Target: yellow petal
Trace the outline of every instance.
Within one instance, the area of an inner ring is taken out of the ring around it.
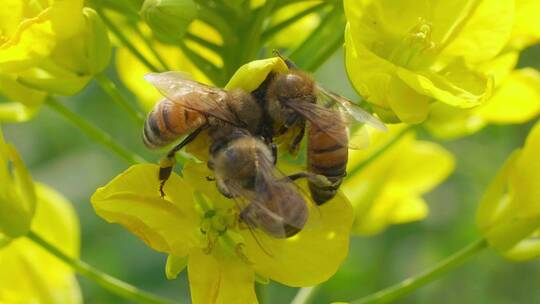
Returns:
[[[177,278],[178,274],[184,270],[187,265],[188,261],[188,256],[180,257],[173,255],[168,255],[166,265],[166,275],[167,279],[172,280]]]
[[[254,289],[255,275],[252,269],[239,258],[218,252],[207,254],[198,248],[189,253],[188,270],[188,276],[193,304],[227,304],[231,303],[254,304],[258,303]]]
[[[515,1],[511,0],[488,1],[482,0],[465,1],[470,5],[464,7],[467,12],[462,17],[463,19],[457,22],[450,39],[452,40],[444,50],[442,55],[454,58],[464,57],[468,63],[476,63],[488,60],[498,55],[503,48],[507,43],[511,33],[514,20],[514,15]]]
[[[155,250],[182,257],[186,255],[191,247],[198,244],[197,232],[199,228],[199,217],[194,208],[191,194],[193,190],[174,173],[167,182],[164,189],[167,194],[166,199],[161,199],[159,193],[158,166],[146,164],[133,166],[115,178],[106,186],[98,189],[91,198],[96,213],[108,221],[120,224],[143,240],[149,246]]]
[[[528,68],[513,71],[497,90],[492,98],[483,106],[478,110],[479,114],[487,121],[493,123],[500,123],[504,124],[511,123],[524,123],[536,117],[540,114],[540,74],[537,70]]]
[[[21,71],[38,63],[39,60],[49,55],[53,49],[56,43],[55,39],[56,37],[52,27],[48,14],[46,12],[36,17],[23,21],[14,36],[4,44],[0,46],[0,72],[16,72]]]
[[[247,256],[257,273],[285,285],[297,287],[313,286],[329,279],[337,270],[348,254],[349,236],[352,223],[352,209],[348,200],[343,195],[339,195],[320,207],[311,206],[308,221],[303,230],[293,237],[286,239],[279,239],[267,237],[260,233],[260,238],[263,242],[264,251],[247,230],[243,232],[246,244],[245,251]]]
[[[470,108],[478,105],[482,103],[490,97],[493,84],[493,79],[477,73],[469,69],[461,61],[457,61],[453,64],[449,65],[446,69],[439,73],[427,72],[417,72],[415,73],[405,69],[399,68],[397,74],[404,82],[419,93],[431,97],[436,100],[443,102],[456,107],[465,108]]]
[[[81,31],[84,23],[84,19],[82,12],[84,1],[82,0],[52,0],[52,3],[50,7],[50,16],[52,24],[52,27],[58,39],[65,39],[77,34]]]
[[[540,10],[540,2],[533,0],[516,0],[515,20],[511,40],[511,45],[519,49],[522,49],[539,41],[540,39],[540,21],[538,17],[538,13]]]
[[[270,72],[283,73],[289,70],[288,69],[284,61],[278,57],[274,57],[268,59],[258,60],[250,62],[240,67],[231,78],[225,87],[228,90],[239,88],[247,92],[251,92],[258,88],[266,78]]]

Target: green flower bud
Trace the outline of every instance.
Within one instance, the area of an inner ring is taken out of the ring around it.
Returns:
[[[193,0],[145,0],[141,12],[141,16],[150,27],[157,38],[158,39],[166,43],[176,43],[182,38],[191,22],[197,17],[198,8]]]
[[[0,239],[3,242],[11,238],[15,238],[26,234],[30,228],[31,223],[35,210],[36,200],[34,186],[31,178],[21,159],[14,148],[5,143],[0,129]]]

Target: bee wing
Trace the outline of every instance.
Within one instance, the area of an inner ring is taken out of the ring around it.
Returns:
[[[386,126],[375,117],[358,107],[333,93],[324,92],[326,93],[320,93],[319,100],[325,104],[302,102],[289,102],[287,105],[308,120],[312,126],[316,127],[342,145],[347,146],[352,149],[361,149],[366,148],[369,143],[369,136],[366,127],[368,125],[381,130],[386,130]],[[343,136],[345,131],[348,136]]]
[[[363,109],[361,108],[350,100],[338,94],[331,91],[325,89],[319,85],[317,85],[316,88],[321,98],[326,99],[330,101],[330,103],[336,103],[336,105],[346,111],[353,119],[357,121],[368,125],[378,130],[386,132],[388,130],[385,124],[377,118]]]
[[[154,85],[163,96],[175,103],[180,104],[187,109],[195,111],[207,116],[212,116],[237,126],[242,126],[242,123],[238,121],[235,115],[229,109],[225,101],[227,94],[225,90],[200,83],[191,79],[187,73],[170,71],[161,73],[149,73],[144,76],[145,80]],[[196,98],[183,98],[187,95],[193,93],[197,93]]]

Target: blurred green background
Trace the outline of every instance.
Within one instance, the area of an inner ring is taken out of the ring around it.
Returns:
[[[517,126],[490,126],[471,137],[441,143],[455,155],[457,162],[456,170],[447,181],[426,197],[430,207],[430,214],[425,221],[392,227],[382,234],[368,238],[353,238],[348,258],[339,271],[318,293],[315,303],[327,303],[340,300],[344,301],[367,295],[425,269],[479,237],[474,220],[476,208],[485,188],[511,151],[523,144],[525,137],[532,124]],[[27,123],[3,126],[6,138],[18,148],[36,180],[48,184],[61,192],[73,202],[80,218],[82,233],[82,259],[95,266],[143,289],[186,303],[190,303],[185,271],[177,280],[167,281],[164,274],[165,255],[152,251],[140,240],[119,226],[108,224],[94,213],[88,200],[97,187],[102,186],[128,166],[124,161],[90,140],[55,113],[45,108],[35,119]],[[401,300],[396,303],[490,303],[494,304],[513,303],[540,303],[540,260],[519,264],[506,261],[489,251],[485,251],[445,277]],[[146,156],[148,160],[155,161],[161,154],[147,152],[140,139],[141,128],[136,126],[101,90],[94,82],[76,97],[63,100],[69,107],[109,133],[120,142]],[[355,99],[344,72],[342,51],[338,51],[314,76],[326,86]],[[86,303],[127,303],[84,278],[79,278]],[[272,282],[268,289],[269,303],[287,303],[294,297],[296,290]],[[540,47],[528,49],[523,55],[521,65],[540,68]],[[115,71],[111,69],[107,73],[119,84]],[[430,140],[429,135],[421,133],[420,138]],[[133,100],[131,93],[124,89],[124,93]]]

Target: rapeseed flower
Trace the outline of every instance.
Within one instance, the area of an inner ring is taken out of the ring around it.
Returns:
[[[347,200],[335,199],[320,207],[310,206],[310,216],[303,230],[295,236],[288,239],[275,239],[257,230],[252,231],[238,221],[238,210],[234,202],[220,195],[214,182],[206,180],[211,173],[204,164],[189,162],[183,170],[184,177],[173,174],[165,186],[166,198],[161,198],[159,193],[158,166],[147,164],[133,166],[115,178],[106,186],[97,190],[91,200],[97,214],[112,223],[118,223],[139,237],[154,250],[168,254],[167,277],[173,277],[187,265],[188,276],[193,303],[257,303],[254,287],[255,280],[264,281],[270,279],[289,286],[310,286],[323,282],[333,275],[347,254],[350,227],[352,222],[352,210]]]
[[[488,242],[490,246],[509,259],[518,260],[527,260],[540,256],[540,158],[540,123],[536,123],[527,138],[523,148],[514,152],[508,159],[488,188],[482,200],[477,213],[477,223]]]
[[[491,1],[471,0],[447,1],[399,1],[395,0],[369,1],[345,0],[345,10],[348,21],[346,32],[346,66],[349,77],[356,90],[368,101],[383,120],[391,122],[421,123],[428,117],[430,102],[437,101],[459,108],[470,108],[483,103],[491,96],[493,82],[492,75],[480,72],[474,68],[477,64],[489,61],[500,53],[510,37],[514,15],[514,0]]]
[[[111,50],[105,27],[95,12],[88,8],[83,8],[83,0],[62,1],[58,0],[43,1],[7,0],[2,3],[4,13],[0,13],[0,94],[4,95],[11,102],[0,106],[0,117],[6,120],[19,121],[30,118],[37,108],[44,100],[46,93],[72,95],[82,90],[95,74],[101,72],[108,64]]]
[[[350,151],[348,170],[349,174],[341,188],[353,205],[355,216],[353,227],[353,233],[364,235],[372,235],[380,232],[390,225],[405,223],[422,219],[428,214],[428,208],[422,196],[446,179],[454,167],[454,158],[449,152],[439,145],[431,142],[417,140],[413,131],[407,131],[405,125],[393,125],[388,133],[382,133],[372,134],[372,143],[368,149],[360,151]],[[389,144],[393,143],[377,157],[366,164],[362,163],[369,159],[383,147]]]

